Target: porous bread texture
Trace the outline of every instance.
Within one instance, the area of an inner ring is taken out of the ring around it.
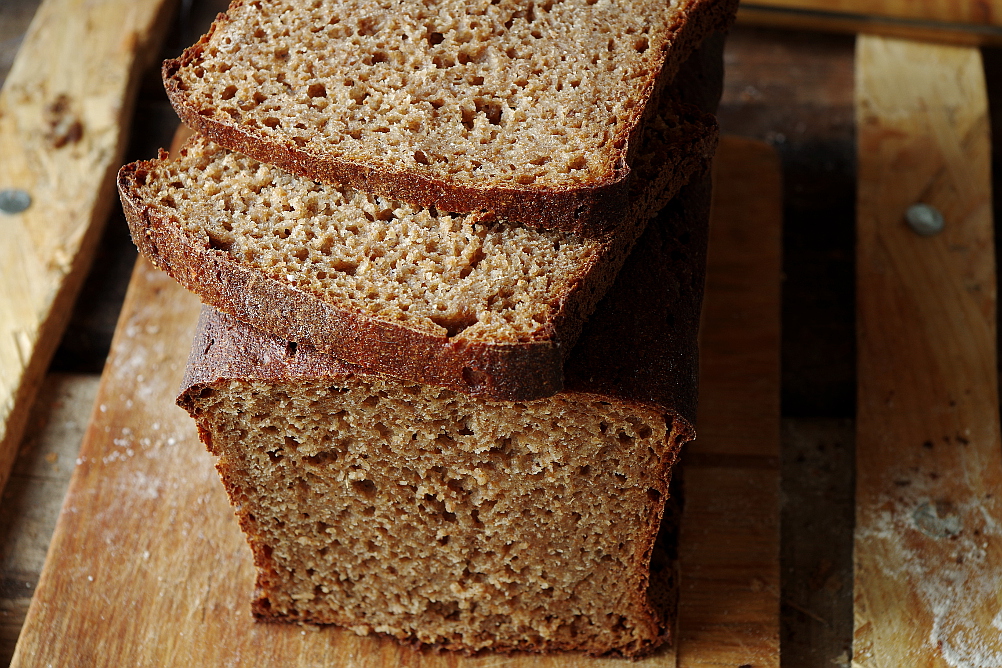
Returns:
[[[660,90],[705,35],[730,23],[737,2],[730,0],[633,0],[625,4],[606,0],[474,0],[377,2],[373,0],[235,1],[198,43],[164,66],[165,85],[179,113],[189,124],[225,146],[311,178],[340,183],[414,203],[457,212],[487,211],[524,224],[581,231],[608,222],[603,215],[625,191],[610,191],[629,175],[639,127]]]
[[[344,187],[319,184],[222,148],[197,135],[184,146],[177,160],[162,160],[136,180],[135,195],[183,230],[184,234],[234,261],[293,287],[372,317],[399,323],[434,337],[462,335],[467,341],[526,342],[550,338],[553,317],[566,294],[604,253],[607,239],[530,228],[510,223],[481,223],[475,215],[460,215],[430,210]]]
[[[456,649],[563,649],[636,656],[652,650],[670,634],[678,583],[669,539],[675,528],[663,522],[667,476],[681,444],[693,438],[698,362],[697,334],[704,270],[711,179],[704,172],[663,210],[647,229],[568,360],[568,390],[547,399],[519,403],[491,402],[442,389],[369,374],[334,357],[262,333],[227,316],[204,308],[178,402],[194,415],[203,442],[220,457],[218,467],[256,558],[259,590],[255,611],[262,619],[328,622]]]
[[[347,186],[324,185],[221,148],[201,136],[192,137],[177,159],[131,163],[120,170],[119,189],[134,241],[143,254],[210,305],[275,335],[314,346],[372,370],[495,399],[524,400],[551,395],[563,387],[562,365],[583,324],[612,281],[646,223],[713,154],[717,135],[713,117],[665,98],[659,113],[644,128],[644,143],[634,162],[638,175],[626,204],[610,218],[609,230],[599,235],[580,235],[431,210],[369,194]]]
[[[666,613],[648,598],[649,564],[667,490],[670,466],[692,429],[682,419],[668,420],[661,410],[597,395],[568,393],[526,403],[486,402],[447,390],[348,372],[282,381],[228,378],[189,389],[184,402],[209,447],[253,551],[258,573],[255,615],[266,620],[332,624],[453,650],[573,650],[634,656],[651,650],[667,634]],[[272,341],[270,354],[282,356],[281,342]]]

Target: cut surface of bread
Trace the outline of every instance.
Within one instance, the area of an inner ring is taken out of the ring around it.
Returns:
[[[286,0],[235,1],[198,43],[162,68],[168,93],[183,120],[222,145],[301,175],[445,211],[481,212],[528,225],[580,232],[609,225],[608,212],[623,205],[643,123],[656,105],[661,90],[705,36],[730,24],[738,2],[731,0],[634,0],[623,4],[602,0],[473,0],[422,1],[324,0],[293,2]]]
[[[570,650],[638,656],[652,651],[671,634],[676,578],[669,558],[655,548],[673,464],[682,443],[693,438],[697,360],[696,338],[704,267],[709,184],[704,177],[674,200],[647,230],[600,309],[588,324],[568,363],[568,389],[552,397],[517,403],[488,401],[448,390],[373,374],[309,347],[290,344],[205,308],[178,402],[193,415],[204,443],[218,458],[218,469],[254,555],[258,576],[254,613],[263,620],[338,624],[360,633],[381,632],[405,641],[457,650]]]
[[[206,303],[270,333],[319,348],[371,370],[491,398],[521,400],[550,395],[562,388],[562,365],[584,322],[612,281],[646,223],[711,156],[717,139],[713,118],[689,106],[669,104],[646,125],[644,147],[635,164],[646,178],[635,182],[630,201],[605,234],[590,236],[534,228],[423,208],[346,187],[321,184],[225,149],[202,137],[192,137],[176,158],[134,163],[120,170],[119,187],[133,239],[142,252]],[[660,169],[669,162],[675,170]]]

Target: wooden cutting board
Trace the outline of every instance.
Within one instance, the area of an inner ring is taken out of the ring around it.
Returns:
[[[208,666],[435,666],[517,667],[608,666],[676,666],[676,653],[669,649],[640,662],[572,656],[486,655],[472,658],[412,650],[392,640],[358,636],[340,629],[254,623],[249,612],[254,576],[250,552],[242,538],[216,474],[188,416],[173,404],[199,309],[197,300],[142,259],[136,267],[75,474],[11,665]],[[693,477],[700,485],[686,484],[690,513],[683,520],[683,539],[691,542],[682,552],[683,588],[678,664],[686,666],[778,666],[778,475],[775,458],[778,447],[779,191],[778,163],[772,148],[754,141],[724,140],[718,160],[708,299],[719,315],[706,320],[704,392],[714,398],[709,416],[722,422],[702,446]],[[754,415],[761,432],[747,438],[748,414]],[[732,314],[742,327],[728,335],[710,330],[733,327]]]

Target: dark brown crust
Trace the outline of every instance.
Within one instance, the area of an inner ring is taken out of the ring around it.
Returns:
[[[481,397],[506,400],[527,400],[552,395],[563,387],[563,363],[582,326],[608,288],[649,218],[677,193],[689,176],[708,160],[715,150],[717,134],[714,119],[694,108],[682,107],[679,114],[688,142],[672,144],[650,142],[640,170],[646,180],[635,185],[630,208],[617,214],[615,227],[604,236],[602,256],[583,271],[576,284],[562,297],[550,326],[533,341],[487,342],[465,340],[461,334],[454,337],[438,336],[374,318],[323,299],[233,261],[227,255],[187,236],[178,224],[163,217],[139,198],[137,184],[154,163],[140,162],[123,166],[118,175],[119,192],[134,242],[148,259],[202,299],[205,303],[277,336],[310,345],[376,372],[448,388]],[[658,170],[664,164],[675,165],[674,170]]]
[[[579,650],[594,654],[616,653],[635,658],[652,652],[670,636],[674,619],[668,606],[678,583],[673,570],[656,572],[653,581],[659,590],[652,595],[649,589],[651,560],[665,507],[671,470],[683,443],[693,439],[698,367],[697,335],[705,267],[706,225],[709,214],[710,180],[706,173],[681,192],[645,231],[606,298],[588,323],[567,362],[567,392],[620,405],[654,408],[663,413],[670,431],[666,436],[672,445],[657,471],[652,471],[652,485],[660,494],[651,499],[650,524],[638,528],[633,605],[646,615],[653,633],[644,642],[630,648],[556,643],[541,645],[523,644],[492,648],[492,652]],[[201,392],[229,379],[287,382],[311,379],[341,379],[367,371],[306,346],[292,346],[279,338],[261,333],[228,316],[204,308],[177,402],[200,423],[199,432],[210,451],[217,453],[199,416],[196,402]],[[265,547],[249,531],[248,535],[259,571],[259,595],[254,605],[254,614],[267,621],[297,621],[286,617],[276,618],[267,604],[269,574],[275,568]],[[354,620],[305,618],[298,621],[351,625]],[[442,649],[469,650],[461,645],[446,645]]]
[[[642,132],[645,113],[656,106],[663,86],[674,79],[681,66],[709,33],[725,30],[734,19],[738,0],[697,0],[692,9],[678,18],[673,28],[674,38],[661,66],[649,83],[647,102],[638,106],[626,143],[620,151],[616,171],[595,183],[574,188],[550,189],[498,186],[476,188],[445,182],[406,170],[387,170],[345,160],[311,154],[294,146],[278,142],[243,126],[227,124],[204,116],[188,101],[175,76],[179,69],[198,62],[212,33],[229,18],[226,14],[220,14],[210,31],[178,58],[165,61],[162,70],[166,91],[176,111],[186,124],[221,145],[299,175],[324,182],[344,184],[357,189],[424,206],[457,213],[486,212],[498,218],[528,225],[595,235],[607,230],[614,213],[627,206],[632,181],[637,178],[631,166]],[[243,0],[235,0],[234,5],[243,4]]]

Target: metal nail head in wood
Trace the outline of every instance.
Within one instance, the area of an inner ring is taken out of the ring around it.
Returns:
[[[0,211],[6,214],[15,214],[25,211],[31,204],[31,197],[26,191],[18,189],[4,189],[0,191]]]
[[[944,228],[945,222],[943,217],[937,208],[931,205],[923,203],[917,203],[908,208],[905,215],[909,227],[916,233],[923,236],[930,236],[940,233]]]

